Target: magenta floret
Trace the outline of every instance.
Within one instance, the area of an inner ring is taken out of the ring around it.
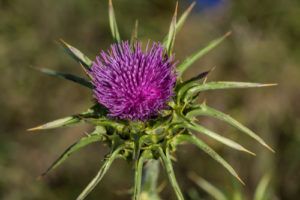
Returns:
[[[173,95],[173,90],[176,82],[175,65],[172,57],[167,56],[162,45],[158,43],[153,43],[151,48],[146,47],[146,51],[142,51],[141,43],[135,43],[134,48],[127,42],[122,42],[119,44],[113,44],[107,52],[102,51],[93,64],[90,73],[93,79],[94,91],[94,96],[100,104],[104,105],[109,111],[109,116],[116,117],[121,119],[140,120],[145,120],[157,115],[160,110],[166,108],[166,103],[170,100]]]

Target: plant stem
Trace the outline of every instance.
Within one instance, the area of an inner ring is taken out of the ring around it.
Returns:
[[[145,165],[143,169],[142,181],[142,185],[141,200],[161,200],[158,193],[159,193],[157,188],[158,188],[157,184],[159,172],[159,160],[155,160],[151,159],[153,160],[149,160]]]

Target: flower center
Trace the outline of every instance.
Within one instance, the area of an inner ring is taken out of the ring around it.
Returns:
[[[155,101],[160,98],[161,95],[159,90],[156,87],[150,86],[146,88],[144,87],[140,87],[139,89],[139,93],[136,97],[136,103],[141,104],[144,102],[151,103],[152,105],[153,101]]]

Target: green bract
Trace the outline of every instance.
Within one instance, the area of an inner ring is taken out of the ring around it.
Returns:
[[[196,117],[199,116],[206,116],[216,118],[229,124],[235,127],[272,151],[273,151],[260,137],[230,116],[222,112],[207,106],[206,103],[199,104],[195,101],[199,94],[209,90],[218,90],[240,88],[254,88],[274,85],[272,84],[246,83],[244,82],[213,82],[201,81],[205,80],[210,71],[204,72],[186,81],[182,81],[181,76],[192,64],[221,43],[230,33],[226,33],[225,35],[211,42],[204,48],[199,50],[184,60],[177,66],[178,78],[175,90],[176,94],[173,99],[169,103],[169,109],[161,112],[157,118],[142,122],[138,121],[114,120],[107,117],[107,112],[106,108],[97,103],[84,112],[53,121],[37,127],[30,129],[30,131],[55,128],[74,125],[83,122],[91,124],[95,127],[94,131],[69,147],[46,171],[42,176],[46,175],[51,170],[56,168],[72,154],[84,147],[95,142],[100,142],[105,144],[110,148],[110,152],[105,158],[103,164],[96,175],[93,179],[78,197],[77,200],[84,199],[95,187],[101,180],[110,167],[114,160],[121,158],[131,162],[135,169],[135,173],[133,193],[133,199],[137,200],[146,197],[153,199],[159,199],[155,186],[146,183],[158,174],[157,167],[148,165],[156,160],[160,160],[163,165],[170,182],[178,199],[182,200],[184,197],[176,180],[175,174],[172,165],[172,154],[177,151],[177,146],[186,143],[191,143],[198,147],[205,152],[224,167],[227,171],[243,183],[234,169],[216,152],[193,133],[198,132],[226,145],[231,148],[248,153],[254,154],[238,143],[208,129],[199,124]],[[192,4],[177,21],[177,5],[170,27],[169,32],[163,41],[166,51],[170,55],[172,54],[176,34],[182,27],[194,4]],[[61,40],[61,43],[67,53],[79,63],[85,71],[91,67],[92,61],[80,51],[74,47]],[[47,69],[39,69],[40,71],[49,75],[60,77],[77,83],[92,90],[91,77],[87,79],[73,75],[54,71]],[[109,22],[113,38],[116,43],[121,41],[111,0],[109,2]],[[137,29],[138,25],[137,22],[132,35],[132,40],[137,40]],[[142,176],[146,177],[146,181],[142,184]],[[143,170],[144,166],[149,170],[144,173]]]

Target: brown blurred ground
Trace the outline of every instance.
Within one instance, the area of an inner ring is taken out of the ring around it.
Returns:
[[[55,41],[61,38],[79,48],[92,58],[102,49],[106,49],[111,41],[107,18],[107,2],[103,0],[63,0],[40,1],[34,0],[0,0],[0,177],[0,199],[10,200],[45,199],[74,199],[96,172],[107,149],[96,144],[71,157],[67,162],[40,182],[35,179],[68,146],[91,128],[84,125],[75,127],[29,134],[24,130],[38,124],[81,111],[91,105],[91,93],[84,88],[68,82],[43,75],[29,68],[30,66],[43,67],[81,74],[81,68],[60,49]],[[242,190],[250,199],[259,180],[265,173],[272,172],[272,199],[295,200],[300,196],[300,141],[299,106],[300,92],[299,88],[300,72],[300,2],[295,0],[261,1],[252,1],[231,1],[220,7],[203,10],[197,8],[178,37],[176,43],[176,55],[179,60],[231,29],[233,34],[224,44],[195,64],[193,68],[187,72],[186,78],[210,68],[216,67],[209,80],[225,80],[259,82],[278,82],[279,86],[272,88],[207,93],[206,97],[208,104],[227,112],[254,130],[273,146],[277,153],[272,154],[234,129],[214,120],[203,118],[203,124],[240,142],[258,154],[256,158],[233,151],[209,140],[211,145],[235,166],[247,184]],[[149,39],[160,40],[167,31],[175,2],[170,0],[166,1],[115,0],[115,7],[121,32],[124,38],[128,38],[136,18],[140,20],[140,38],[145,41]],[[185,192],[195,186],[185,177],[188,171],[193,170],[219,187],[229,191],[232,190],[232,179],[228,173],[207,156],[192,146],[180,148],[176,170],[180,184]],[[130,199],[125,195],[118,195],[118,191],[129,189],[132,184],[132,170],[129,164],[119,161],[88,199]],[[171,190],[167,187],[163,193],[164,198],[170,200]],[[188,2],[179,0],[181,10],[187,6]],[[203,199],[209,199],[202,191]]]

